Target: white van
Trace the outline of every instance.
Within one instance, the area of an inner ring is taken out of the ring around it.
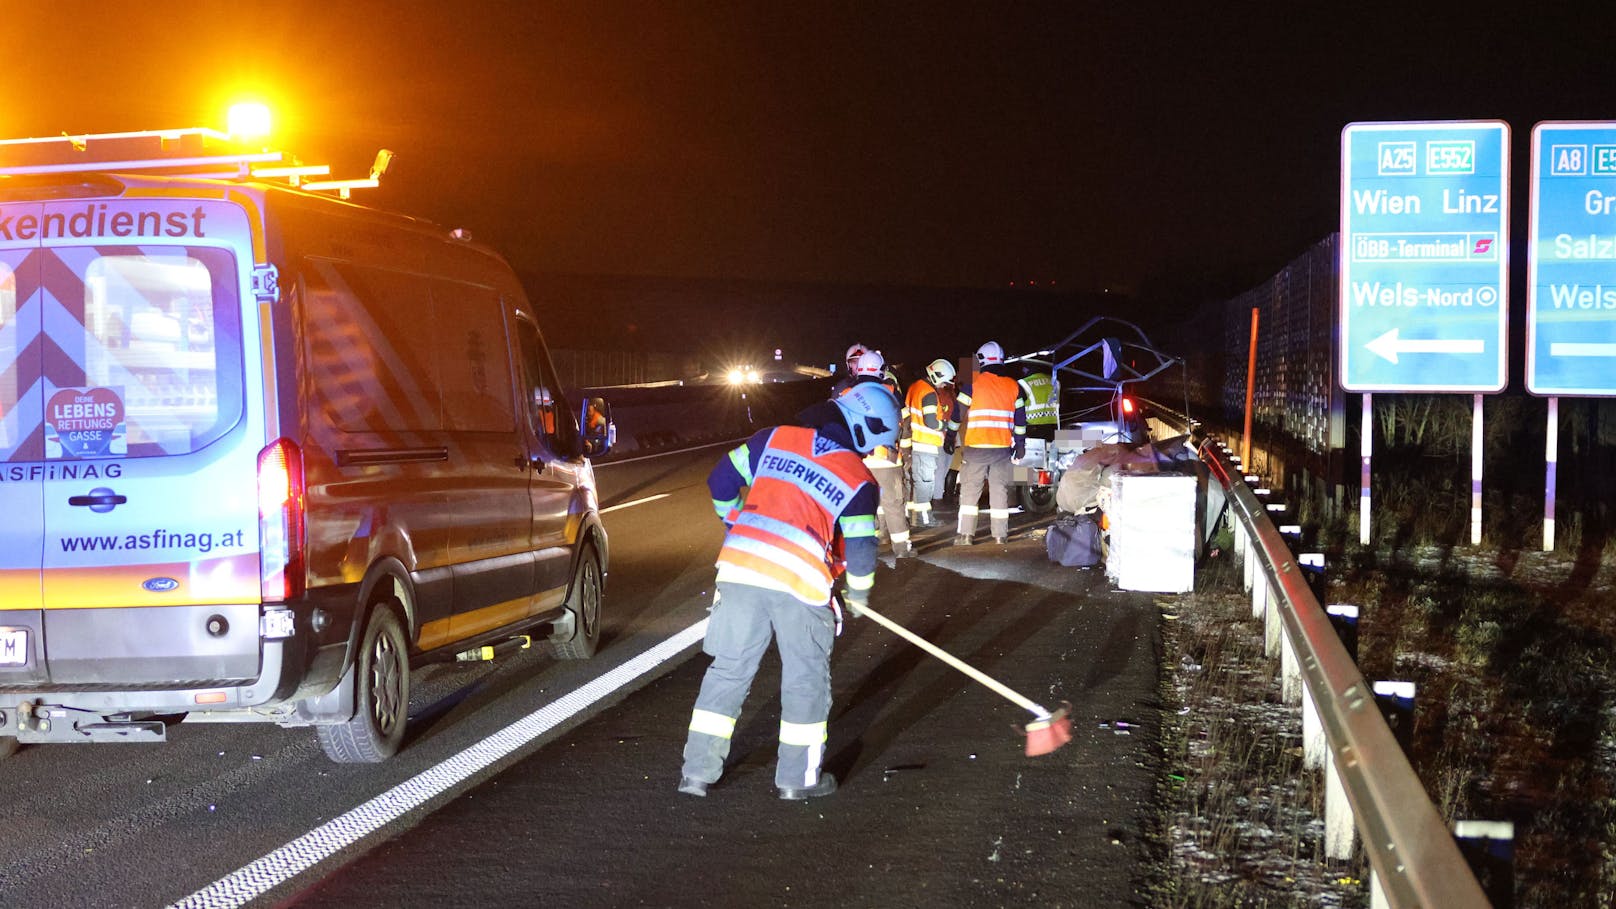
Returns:
[[[411,667],[538,631],[560,657],[590,657],[598,640],[607,551],[589,459],[609,446],[610,426],[593,419],[588,435],[563,397],[532,306],[508,265],[493,252],[439,227],[250,174],[267,156],[235,150],[207,129],[0,142],[0,751],[28,742],[155,741],[178,719],[312,725],[333,761],[382,761],[397,750],[405,732]]]

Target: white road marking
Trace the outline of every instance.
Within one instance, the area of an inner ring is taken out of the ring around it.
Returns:
[[[619,460],[614,460],[602,463],[592,462],[593,469],[597,470],[618,465],[691,452],[724,445],[735,445],[748,439],[751,435],[743,437],[686,448],[684,448]]]
[[[708,623],[705,618],[608,672],[429,769],[358,806],[173,904],[169,909],[218,909],[243,906],[467,779],[702,640]]]
[[[600,509],[598,513],[603,514],[669,497],[672,493],[663,493]]]

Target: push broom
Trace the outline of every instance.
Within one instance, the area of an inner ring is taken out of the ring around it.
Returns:
[[[1053,712],[1043,707],[928,641],[901,625],[866,606],[860,606],[859,615],[867,616],[906,640],[949,665],[1008,700],[1033,714],[1034,720],[1023,728],[1026,741],[1025,752],[1027,756],[1037,756],[1053,752],[1072,739],[1069,714],[1070,704],[1065,704]]]

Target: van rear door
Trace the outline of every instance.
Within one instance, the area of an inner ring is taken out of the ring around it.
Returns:
[[[257,457],[265,442],[262,420],[251,420],[244,351],[260,349],[243,341],[254,325],[244,323],[243,292],[252,257],[245,212],[222,202],[129,196],[90,204],[81,200],[46,204],[42,223],[63,225],[60,235],[46,232],[40,256],[45,372],[41,396],[44,473],[43,606],[52,683],[206,682],[253,679],[259,674],[258,614],[261,597],[258,549]]]
[[[41,581],[43,521],[42,437],[39,433],[43,363],[37,243],[0,237],[0,684],[12,684],[41,677]],[[39,205],[0,205],[0,218],[12,223],[38,217]]]

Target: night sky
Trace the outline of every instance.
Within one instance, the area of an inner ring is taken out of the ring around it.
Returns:
[[[1353,120],[1500,118],[1511,122],[1522,168],[1533,121],[1616,118],[1616,4],[1310,4],[1152,3],[796,3],[292,2],[143,4],[26,3],[6,5],[0,91],[0,135],[22,136],[222,124],[229,101],[256,96],[277,110],[278,147],[335,167],[335,176],[362,176],[379,146],[398,153],[383,186],[362,200],[470,229],[525,271],[978,288],[1033,281],[1067,290],[1205,297],[1249,287],[1337,226],[1339,129]]]

